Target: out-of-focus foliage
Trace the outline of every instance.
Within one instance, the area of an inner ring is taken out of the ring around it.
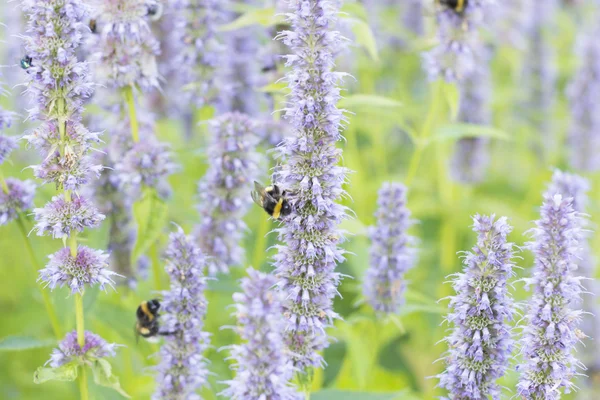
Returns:
[[[447,311],[446,302],[436,302],[451,293],[446,277],[460,269],[459,251],[471,248],[475,241],[470,216],[476,213],[506,215],[514,229],[509,240],[522,245],[541,204],[543,191],[555,167],[566,168],[567,154],[565,140],[570,119],[564,90],[578,63],[572,51],[579,22],[573,7],[563,7],[558,15],[558,27],[551,38],[557,51],[558,95],[551,121],[559,143],[543,161],[534,153],[531,143],[542,139],[523,116],[520,73],[528,55],[488,38],[497,47],[492,62],[493,86],[493,122],[490,128],[476,132],[491,138],[491,166],[484,182],[474,187],[452,183],[447,169],[454,143],[461,137],[472,135],[470,128],[455,123],[450,117],[456,114],[458,98],[454,87],[426,81],[421,65],[421,52],[434,44],[434,22],[427,18],[425,35],[417,38],[398,23],[397,10],[389,9],[377,20],[384,29],[369,29],[365,9],[350,0],[344,9],[357,43],[337,61],[339,68],[352,73],[340,105],[348,110],[347,140],[342,144],[344,165],[354,171],[346,188],[350,196],[343,202],[357,214],[343,226],[352,236],[343,246],[349,253],[346,262],[339,266],[340,272],[349,276],[342,282],[335,309],[343,318],[330,333],[337,339],[324,353],[327,369],[316,371],[311,399],[348,400],[432,399],[443,394],[430,377],[439,373],[444,363],[434,363],[445,350],[443,317]],[[55,342],[36,284],[37,275],[26,253],[23,238],[16,223],[0,227],[0,398],[5,399],[74,399],[79,395],[75,384],[60,382],[33,384],[33,372],[46,361]],[[407,273],[406,303],[399,316],[379,321],[361,296],[361,283],[369,261],[366,226],[373,224],[377,192],[384,181],[405,181],[418,148],[422,157],[409,185],[408,204],[414,218],[421,222],[412,227],[410,234],[420,238],[419,263]],[[141,300],[153,298],[158,288],[165,288],[169,281],[163,269],[159,275],[140,282],[135,289],[119,286],[118,291],[99,296],[97,290],[89,290],[84,297],[86,328],[102,336],[105,340],[122,344],[111,364],[125,391],[135,399],[148,399],[156,387],[153,373],[158,345],[134,338],[135,309]],[[171,144],[182,170],[169,179],[175,194],[168,203],[168,218],[190,232],[197,220],[195,184],[206,170],[207,123],[200,123],[192,135],[185,135],[183,122],[166,119],[159,121],[158,138]],[[208,308],[205,329],[212,334],[212,346],[208,351],[211,387],[201,392],[205,399],[215,399],[233,373],[219,348],[239,341],[233,331],[219,328],[236,323],[231,315],[232,296],[245,269],[232,267],[231,273],[209,282],[206,293]],[[264,240],[264,234],[276,227],[257,206],[245,219],[249,229],[245,239],[247,264],[268,272],[276,236],[273,232]],[[11,87],[24,78],[18,65],[20,56],[10,51],[18,33],[0,24],[0,62],[13,94],[0,99],[1,105],[25,115],[19,87]],[[4,175],[24,179],[32,177],[28,167],[37,155],[22,146],[1,169]],[[51,293],[64,331],[74,328],[74,309],[66,289]],[[280,21],[272,9],[251,12],[225,28],[231,30],[253,23],[269,25]],[[29,239],[40,262],[57,249],[59,242],[32,234]],[[600,176],[590,175],[593,185],[589,211],[595,226],[600,226]],[[107,248],[108,223],[83,238],[95,248]],[[119,393],[91,384],[93,399],[119,399]],[[533,258],[525,250],[518,261],[518,277],[529,274]],[[42,205],[55,194],[52,186],[44,186],[37,194],[35,205]],[[273,82],[263,89],[281,102],[286,89]],[[499,382],[514,391],[518,376],[513,370]],[[32,123],[15,124],[7,133],[21,136]],[[158,248],[164,248],[171,225],[165,223]],[[515,298],[522,301],[528,294],[519,283],[515,284]],[[397,32],[392,41],[381,40],[377,32]],[[592,249],[600,249],[600,234],[592,239]],[[197,121],[206,120],[207,109],[197,114]],[[1,4],[0,16],[10,7],[16,3]],[[140,207],[135,216],[148,212]],[[153,262],[161,262],[155,253]],[[33,225],[29,215],[28,230]],[[146,234],[154,235],[153,227]]]

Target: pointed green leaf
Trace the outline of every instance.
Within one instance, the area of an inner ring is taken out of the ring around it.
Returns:
[[[278,93],[285,94],[289,91],[287,83],[286,83],[282,81],[278,81],[280,82],[275,82],[262,87],[258,89],[258,91],[266,93]]]
[[[159,198],[155,190],[151,189],[146,189],[142,199],[133,204],[133,212],[137,227],[137,236],[135,245],[131,257],[132,264],[136,262],[139,257],[144,254],[159,237],[166,223],[168,216],[168,210],[167,206],[163,200]]]
[[[341,13],[346,13],[351,16],[359,18],[365,21],[369,20],[368,19],[368,15],[365,9],[364,5],[358,2],[345,2],[340,9]]]
[[[356,43],[363,47],[367,52],[369,56],[373,61],[378,62],[379,60],[379,55],[376,40],[373,32],[367,22],[359,19],[350,17],[346,17],[351,23],[351,28],[355,38]]]
[[[73,362],[66,364],[56,368],[39,367],[34,374],[34,383],[39,384],[49,381],[53,380],[62,381],[73,381],[77,379],[78,373],[78,365],[74,360]]]
[[[512,141],[512,139],[509,134],[502,130],[490,126],[464,123],[453,123],[455,124],[450,124],[439,126],[433,136],[429,141],[428,145],[433,142],[454,141],[464,138],[487,137],[487,138]]]
[[[127,398],[132,398],[121,388],[118,377],[112,374],[112,368],[110,364],[107,360],[103,359],[98,359],[93,362],[92,369],[95,383],[99,385],[111,388],[117,391],[118,393]]]
[[[396,100],[382,96],[367,94],[357,94],[353,95],[347,96],[339,100],[338,107],[350,110],[360,110],[364,108],[374,108],[378,109],[385,108],[399,108],[403,106],[402,103]]]
[[[11,336],[0,339],[0,352],[5,351],[22,351],[34,349],[39,348],[49,347],[56,344],[56,340],[51,338],[40,339],[36,338],[28,337]]]
[[[224,32],[233,31],[250,26],[259,25],[267,27],[276,25],[280,23],[284,22],[284,16],[276,14],[275,8],[265,8],[263,9],[257,9],[246,12],[230,23],[221,26],[218,30]]]
[[[311,400],[395,400],[403,398],[406,393],[405,391],[399,392],[388,393],[366,392],[348,391],[329,389],[325,389],[311,394]]]

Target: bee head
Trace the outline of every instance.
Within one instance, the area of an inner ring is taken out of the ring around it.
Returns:
[[[281,215],[284,216],[291,214],[292,210],[292,208],[289,202],[288,201],[284,201],[282,205],[281,211]]]
[[[152,314],[156,314],[157,312],[160,308],[160,303],[158,299],[152,299],[147,302],[148,309]]]

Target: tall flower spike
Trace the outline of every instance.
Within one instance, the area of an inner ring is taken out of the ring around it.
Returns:
[[[248,268],[248,277],[242,279],[241,285],[242,293],[237,293],[233,295],[238,323],[237,330],[243,340],[243,344],[231,346],[231,358],[235,360],[234,368],[236,372],[235,379],[225,382],[228,386],[220,395],[235,400],[258,400],[262,399],[281,400],[300,400],[302,397],[289,383],[295,373],[284,340],[285,322],[282,312],[283,293],[273,291],[276,281],[276,277]]]
[[[238,113],[228,113],[218,118],[211,123],[212,138],[207,151],[210,166],[206,174],[198,184],[199,203],[198,209],[202,219],[195,232],[202,250],[211,257],[209,264],[209,273],[214,276],[217,272],[227,273],[230,267],[242,264],[244,257],[244,249],[241,243],[246,227],[243,218],[251,204],[250,192],[254,181],[258,175],[258,166],[260,159],[256,149],[259,138],[256,133],[257,125],[248,116]]]
[[[577,54],[580,60],[581,64],[567,89],[571,112],[571,125],[569,131],[569,162],[575,168],[585,171],[600,171],[600,161],[596,156],[600,151],[600,104],[597,100],[596,95],[600,90],[600,44],[597,39],[600,34],[600,27],[595,24],[582,31],[577,41]],[[600,11],[596,11],[596,15],[600,15]]]
[[[581,278],[575,276],[581,252],[582,230],[582,216],[573,209],[572,200],[550,192],[546,194],[540,212],[540,218],[532,232],[533,241],[527,245],[536,258],[531,278],[525,279],[526,284],[533,286],[533,296],[528,302],[527,314],[521,344],[522,362],[517,369],[521,373],[517,388],[518,395],[524,398],[538,400],[553,400],[560,399],[562,389],[566,394],[574,388],[573,379],[580,364],[573,354],[576,345],[584,336],[578,328],[582,312],[573,308],[581,299]]]
[[[344,251],[338,246],[344,236],[337,226],[346,216],[346,209],[337,202],[344,193],[342,186],[346,179],[347,170],[338,165],[342,151],[335,146],[340,139],[344,120],[343,112],[335,106],[341,95],[338,85],[345,75],[334,71],[334,55],[338,52],[343,40],[339,32],[331,30],[336,25],[339,2],[324,0],[293,0],[289,2],[291,9],[288,18],[293,30],[281,32],[279,36],[293,53],[286,57],[288,66],[293,68],[285,75],[291,92],[285,115],[295,132],[276,148],[282,163],[274,178],[290,195],[290,203],[294,211],[279,230],[279,238],[282,244],[277,246],[278,252],[274,259],[279,288],[287,294],[283,312],[287,317],[287,343],[293,355],[295,365],[300,371],[323,366],[323,357],[318,353],[329,345],[325,330],[338,315],[333,311],[332,302],[336,294],[341,275],[335,271],[337,263],[344,260]]]
[[[491,120],[490,106],[491,102],[490,72],[489,59],[485,46],[480,42],[474,50],[476,63],[480,66],[459,83],[460,97],[458,120],[464,123],[483,125],[488,125]],[[489,162],[488,139],[483,137],[461,138],[456,145],[452,159],[450,171],[453,179],[459,182],[469,184],[481,182],[484,178]]]
[[[497,380],[503,376],[507,368],[512,346],[510,322],[514,313],[513,301],[508,291],[507,282],[513,274],[513,243],[507,242],[507,236],[512,230],[505,217],[495,219],[495,215],[487,216],[476,215],[473,219],[473,229],[478,235],[477,243],[470,252],[465,253],[463,261],[464,271],[454,276],[453,285],[456,294],[450,297],[450,305],[451,311],[445,319],[454,326],[446,339],[449,349],[445,357],[447,369],[438,376],[440,382],[439,386],[448,390],[449,399],[471,399],[484,400],[490,398],[496,400],[500,399],[500,389]]]
[[[370,258],[371,262],[364,281],[363,292],[368,302],[374,310],[386,313],[397,313],[404,301],[404,293],[406,286],[405,273],[416,264],[417,258],[415,245],[417,239],[407,235],[407,230],[414,222],[410,217],[410,212],[406,206],[406,187],[399,183],[384,183],[379,191],[378,208],[375,214],[377,225],[368,229],[371,242]]]
[[[153,396],[154,400],[187,400],[202,399],[194,392],[206,384],[208,372],[206,360],[202,354],[208,346],[210,339],[209,334],[202,331],[207,304],[204,294],[206,285],[203,271],[206,267],[206,258],[191,236],[186,236],[182,229],[178,227],[177,231],[170,234],[169,243],[165,253],[166,263],[165,268],[171,279],[170,291],[163,292],[163,300],[161,306],[162,314],[161,319],[162,331],[172,333],[165,336],[165,342],[159,351],[160,361],[157,367],[157,389]]]
[[[464,10],[457,12],[449,6],[436,3],[436,17],[438,29],[438,45],[431,50],[423,54],[423,60],[424,68],[431,81],[440,78],[450,82],[462,81],[478,68],[475,52],[481,41],[478,31],[482,24],[486,9],[490,4],[490,0],[469,0],[464,6]]]

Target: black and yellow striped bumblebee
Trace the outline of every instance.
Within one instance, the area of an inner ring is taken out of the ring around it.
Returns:
[[[255,181],[254,184],[254,189],[251,193],[253,201],[275,219],[279,219],[286,216],[290,215],[292,211],[292,208],[286,196],[286,191],[281,189],[278,185],[274,184],[272,186],[264,187],[259,183]]]
[[[463,12],[466,6],[467,6],[468,0],[438,0],[440,4],[447,7],[452,9],[458,13],[459,13]]]
[[[159,335],[164,336],[174,334],[174,332],[161,332],[159,322],[159,310],[161,306],[159,299],[153,299],[148,301],[143,301],[138,307],[136,313],[137,321],[135,327],[136,337],[142,336],[147,339],[149,339]]]

